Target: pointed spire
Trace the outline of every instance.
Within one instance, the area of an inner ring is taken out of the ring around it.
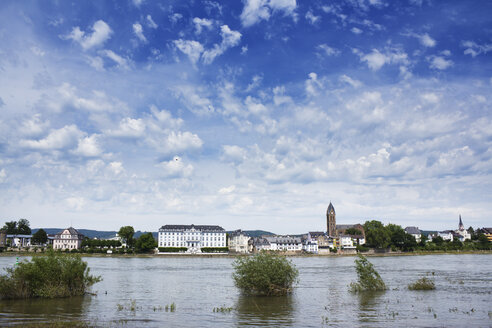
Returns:
[[[459,230],[464,230],[464,226],[462,222],[461,215],[460,213],[459,218]]]

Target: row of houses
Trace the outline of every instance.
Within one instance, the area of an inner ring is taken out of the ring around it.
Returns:
[[[85,236],[72,227],[68,227],[70,228],[65,229],[54,235],[47,235],[47,243],[38,246],[52,246],[56,250],[65,250],[80,249]],[[25,235],[17,234],[19,235],[10,234],[0,231],[0,248],[10,247],[17,248],[28,248],[33,246],[32,239],[33,235]]]

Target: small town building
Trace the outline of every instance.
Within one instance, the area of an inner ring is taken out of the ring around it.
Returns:
[[[339,235],[340,245],[342,249],[355,249],[356,247],[353,242],[352,236],[348,235]]]
[[[53,250],[65,250],[80,249],[82,245],[82,242],[85,236],[72,227],[70,227],[56,234],[53,240]]]
[[[459,216],[459,220],[458,229],[454,231],[456,234],[457,239],[461,241],[470,240],[471,240],[471,235],[465,228],[462,222],[462,219],[460,214]]]
[[[32,235],[23,235],[17,234],[15,235],[9,234],[7,235],[6,236],[6,244],[11,246],[12,247],[20,248],[23,247],[30,247],[31,243]]]
[[[308,234],[305,238],[302,239],[302,250],[309,253],[317,254],[318,252],[318,243],[317,239],[311,237],[309,233]]]
[[[249,253],[249,240],[252,238],[247,235],[241,230],[237,230],[229,234],[229,251],[235,253]]]
[[[7,235],[5,231],[4,230],[0,230],[0,249],[4,250],[3,249],[7,246],[6,240],[7,242]]]
[[[487,238],[489,242],[492,242],[492,228],[482,228],[481,230],[482,232]]]
[[[254,253],[255,252],[259,252],[265,250],[265,251],[270,250],[271,250],[271,246],[269,241],[264,237],[256,237],[255,239],[254,237],[252,244]]]
[[[449,230],[445,230],[445,231],[438,232],[437,235],[441,237],[444,241],[451,241],[451,243],[454,239],[454,236],[453,231]]]
[[[285,251],[298,252],[302,251],[302,243],[301,238],[297,237],[285,236],[269,236],[264,239],[267,239],[270,244],[270,250],[277,251],[275,250],[281,251]]]
[[[409,226],[404,229],[406,233],[412,235],[418,243],[422,240],[421,239],[422,234],[420,230],[416,227],[412,226]]]
[[[336,237],[337,234],[336,229],[336,213],[334,207],[330,201],[326,214],[327,222],[327,232],[328,236],[335,237]]]
[[[195,225],[164,225],[159,229],[158,240],[158,247],[186,248],[186,252],[191,253],[201,253],[201,248],[223,248],[227,247],[226,232],[222,227],[215,225]]]

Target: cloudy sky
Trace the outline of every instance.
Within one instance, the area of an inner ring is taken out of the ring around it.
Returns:
[[[5,1],[0,1],[0,219],[28,218],[32,227],[68,227],[117,231],[122,224],[155,231],[164,224],[218,224],[227,229],[262,229],[280,233],[298,233],[326,229],[325,212],[331,199],[337,212],[337,223],[356,223],[371,219],[429,229],[456,229],[460,213],[466,226],[492,226],[492,26],[490,1],[364,0],[328,1],[309,0],[177,1],[126,0],[118,1]]]

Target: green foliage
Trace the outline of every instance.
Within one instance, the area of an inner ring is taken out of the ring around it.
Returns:
[[[233,264],[235,271],[232,276],[236,286],[244,293],[254,295],[285,295],[291,292],[293,283],[297,282],[297,278],[299,273],[295,265],[284,256],[276,254],[262,252],[250,257],[237,257]]]
[[[408,289],[413,290],[433,290],[435,289],[435,285],[434,281],[425,277],[422,277],[413,283],[408,285]]]
[[[228,247],[202,247],[201,250],[202,253],[226,253],[229,251]]]
[[[67,297],[85,294],[87,288],[100,281],[100,277],[90,275],[87,263],[82,261],[80,256],[75,254],[65,255],[59,254],[51,251],[46,255],[33,257],[31,261],[25,261],[21,262],[14,267],[6,268],[7,274],[0,276],[0,298],[5,299],[32,298],[38,297],[47,298]]]
[[[358,257],[355,261],[358,280],[355,284],[353,281],[350,285],[350,290],[353,292],[378,291],[383,291],[387,289],[385,284],[378,272],[374,269],[373,264],[368,261],[367,258],[360,254],[358,254]]]
[[[142,253],[147,253],[151,251],[157,247],[157,242],[154,238],[151,232],[148,233],[142,234],[136,241],[136,246],[137,252]]]
[[[382,248],[386,248],[390,246],[391,240],[391,234],[388,228],[387,230],[380,221],[373,220],[371,221],[366,221],[364,225],[365,234],[366,238],[366,243],[369,247]]]
[[[86,237],[82,242],[82,247],[96,248],[107,247],[105,248],[116,247],[120,247],[122,243],[118,240],[108,240],[90,239]]]
[[[121,227],[118,233],[118,234],[126,243],[129,247],[132,246],[133,246],[133,236],[135,232],[133,227],[131,226],[125,226]]]
[[[48,240],[47,234],[45,230],[44,229],[40,229],[33,235],[32,239],[32,243],[35,244],[39,245],[40,244],[45,244]]]
[[[345,234],[350,235],[362,235],[362,231],[361,231],[358,229],[352,227],[350,228],[349,228],[345,230]]]
[[[31,234],[31,230],[29,221],[25,219],[19,219],[16,223],[16,221],[5,222],[5,224],[3,228],[2,229],[6,231],[6,234],[18,234],[29,235]]]
[[[363,246],[365,245],[357,245],[356,248],[357,251],[360,252],[365,252],[369,251],[369,247]]]
[[[187,250],[187,248],[185,247],[160,247],[158,248],[159,252],[170,253],[186,252]]]

